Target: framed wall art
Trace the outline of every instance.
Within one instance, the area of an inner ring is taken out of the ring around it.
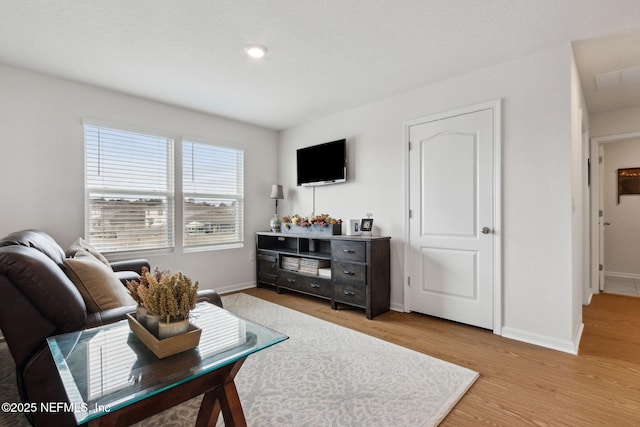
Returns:
[[[626,168],[624,169],[618,169],[617,173],[618,183],[618,188],[617,203],[620,204],[620,195],[636,195],[640,194],[640,168]]]

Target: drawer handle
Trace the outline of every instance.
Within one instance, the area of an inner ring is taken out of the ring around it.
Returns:
[[[343,291],[344,295],[349,296],[355,296],[355,292],[346,290]]]
[[[355,275],[355,273],[353,271],[345,270],[344,269],[343,274],[350,275]]]
[[[346,253],[355,253],[355,251],[353,250],[348,249],[344,249],[343,252]]]
[[[288,278],[287,281],[289,283],[295,283],[295,279]]]
[[[319,285],[315,283],[310,283],[310,285],[311,287],[316,289],[320,288],[320,285]]]

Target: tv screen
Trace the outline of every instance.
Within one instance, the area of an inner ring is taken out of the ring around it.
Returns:
[[[304,186],[325,185],[346,182],[347,174],[346,139],[342,139],[334,141],[303,148],[297,150],[297,186]]]

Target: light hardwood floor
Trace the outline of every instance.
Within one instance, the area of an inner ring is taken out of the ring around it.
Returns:
[[[578,356],[572,355],[496,336],[492,332],[415,313],[390,312],[367,321],[362,310],[341,307],[336,311],[331,310],[327,301],[288,292],[277,294],[273,288],[252,288],[243,292],[308,314],[480,372],[481,376],[440,425],[445,426],[501,425],[506,426],[532,425],[541,426],[640,426],[640,298],[605,294],[595,295],[591,304],[583,309],[584,331]]]

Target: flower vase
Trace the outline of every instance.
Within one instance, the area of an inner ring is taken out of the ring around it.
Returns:
[[[281,222],[278,216],[276,215],[271,219],[270,224],[270,225],[272,232],[280,232],[281,230]]]
[[[158,339],[162,340],[163,339],[182,334],[187,332],[189,328],[189,320],[185,318],[185,320],[173,322],[164,322],[160,321],[158,325]]]
[[[160,319],[161,321],[161,316],[147,312],[146,317],[146,324],[145,326],[147,330],[155,336],[158,337],[159,325]]]
[[[141,306],[137,306],[136,311],[136,320],[144,327],[146,327],[146,324],[147,310],[145,307]]]

